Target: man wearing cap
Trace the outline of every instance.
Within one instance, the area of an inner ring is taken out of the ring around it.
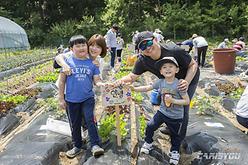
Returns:
[[[106,35],[106,42],[108,50],[111,54],[111,59],[110,64],[112,68],[113,72],[114,70],[114,66],[116,53],[117,41],[117,37],[116,33],[118,30],[118,26],[115,24],[114,24],[111,29],[109,29]]]
[[[198,67],[199,66],[204,67],[206,54],[208,48],[208,44],[204,37],[200,36],[196,35],[198,34],[193,34],[192,36],[194,48],[195,48],[195,56],[197,56]]]
[[[179,68],[179,72],[176,74],[176,78],[179,79],[178,89],[181,91],[187,91],[188,94],[191,100],[195,92],[199,78],[200,72],[196,62],[192,59],[190,55],[182,49],[175,47],[171,48],[158,44],[152,33],[148,31],[144,31],[139,34],[137,38],[136,43],[141,52],[134,66],[133,71],[126,76],[123,77],[115,83],[117,85],[123,83],[133,82],[140,76],[147,71],[151,72],[159,78],[163,78],[159,70],[155,67],[155,63],[164,57],[174,57],[178,63]],[[181,132],[181,137],[185,138],[188,123],[189,113],[189,107],[187,104],[184,108],[184,115],[182,127]]]
[[[136,87],[132,87],[133,90],[139,92],[145,92],[149,91],[153,89],[160,91],[161,95],[161,103],[160,108],[153,117],[147,124],[145,135],[145,142],[142,147],[140,151],[143,153],[149,154],[149,151],[153,149],[152,145],[154,132],[159,128],[161,124],[165,123],[170,131],[171,142],[171,146],[170,153],[168,154],[170,158],[169,163],[174,165],[178,164],[180,157],[180,151],[179,153],[181,143],[183,139],[180,134],[180,131],[182,124],[184,112],[184,108],[183,105],[188,105],[190,101],[188,95],[186,91],[180,91],[177,87],[179,80],[175,76],[179,71],[179,65],[174,57],[164,57],[155,63],[155,67],[159,70],[161,74],[165,78],[159,79],[151,85],[142,86]]]
[[[224,48],[228,48],[228,42],[229,42],[228,38],[225,38],[223,42],[221,42],[218,46],[218,48],[223,49]]]

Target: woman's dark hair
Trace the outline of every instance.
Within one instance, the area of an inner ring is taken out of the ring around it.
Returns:
[[[99,45],[102,49],[102,51],[100,55],[103,59],[105,57],[107,52],[107,48],[105,39],[102,35],[98,34],[94,34],[88,41],[88,46],[95,44]]]
[[[114,29],[117,31],[119,30],[119,26],[117,24],[113,24],[112,27]]]
[[[87,41],[86,38],[82,35],[74,35],[76,36],[72,36],[69,41],[69,46],[72,48],[74,45],[79,44],[85,44],[86,43],[87,45]]]

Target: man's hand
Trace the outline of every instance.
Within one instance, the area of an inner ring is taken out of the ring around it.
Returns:
[[[129,87],[131,91],[135,91],[135,87],[132,85],[128,85],[128,87]]]
[[[179,83],[177,87],[180,91],[187,91],[188,89],[189,84],[188,83],[186,80],[182,79],[181,80],[180,78]]]

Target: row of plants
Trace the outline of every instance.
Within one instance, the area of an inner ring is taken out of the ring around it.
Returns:
[[[31,68],[27,71],[24,73],[20,75],[13,75],[12,77],[8,77],[7,79],[0,82],[0,91],[4,93],[15,93],[21,90],[26,88],[31,85],[38,81],[36,79],[36,78],[47,74],[54,71],[52,64],[52,61],[48,61],[50,62],[47,62]],[[41,78],[39,79],[43,81]]]
[[[15,107],[19,104],[23,103],[24,102],[28,99],[37,95],[41,90],[42,89],[37,88],[35,89],[26,89],[22,90],[15,94],[9,95],[11,94],[6,95],[2,94],[0,96],[0,117],[4,116],[5,114],[9,112],[9,110],[10,110]]]
[[[47,74],[38,76],[36,78],[37,81],[42,83],[43,82],[54,82],[55,83],[58,78],[59,72],[57,71],[53,71],[55,72],[48,72]]]
[[[29,63],[36,62],[41,60],[50,58],[55,56],[55,50],[51,49],[32,49],[34,50],[18,51],[14,52],[0,53],[0,72],[3,71],[4,71],[21,66],[22,66]]]

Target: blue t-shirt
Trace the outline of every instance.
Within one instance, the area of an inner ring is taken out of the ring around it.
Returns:
[[[186,93],[178,90],[177,86],[179,82],[179,80],[175,78],[174,82],[172,84],[168,84],[165,80],[166,79],[160,79],[153,83],[153,89],[156,89],[160,91],[162,95],[161,96],[161,103],[159,111],[165,115],[166,116],[173,119],[182,119],[183,117],[184,111],[184,107],[181,105],[171,104],[170,107],[166,107],[163,100],[163,95],[166,94],[170,94],[175,99],[182,99],[181,95],[182,96],[186,95]]]
[[[95,65],[93,64],[91,59],[84,59],[84,60],[76,58],[72,56],[68,56],[65,60],[72,70],[72,74],[66,77],[66,89],[65,100],[70,102],[77,103],[82,102],[88,99],[89,98],[94,97],[93,86],[93,76],[95,75],[99,75],[100,73],[99,68]]]

